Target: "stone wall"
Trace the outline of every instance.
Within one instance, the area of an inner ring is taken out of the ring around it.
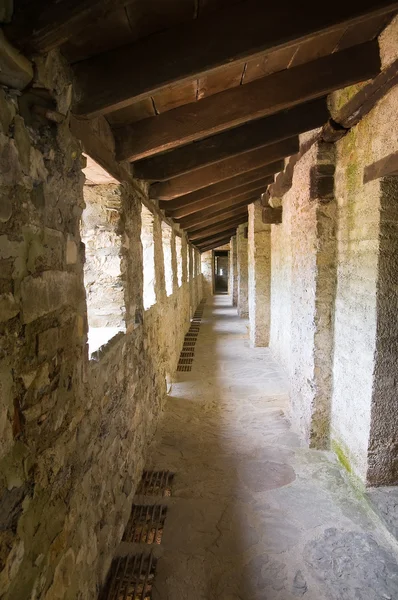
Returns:
[[[248,268],[249,302],[250,340],[253,347],[269,345],[270,328],[271,274],[271,226],[263,223],[262,216],[263,207],[260,200],[249,205],[248,210]]]
[[[237,263],[238,297],[237,301],[238,315],[242,318],[246,318],[249,316],[248,295],[248,253],[247,230],[247,225],[240,225],[237,230],[236,238],[237,240]]]
[[[395,85],[372,110],[335,145],[333,159],[327,149],[315,144],[296,162],[291,189],[282,197],[283,220],[281,225],[272,226],[271,349],[285,368],[291,382],[292,418],[299,422],[307,443],[317,447],[332,446],[344,466],[364,482],[374,485],[398,483],[398,453],[396,395],[398,340],[395,315],[398,302],[396,283],[398,272],[396,256],[398,187],[395,170],[387,171],[392,158],[398,151],[398,89]],[[317,166],[335,163],[334,195],[325,201],[311,194],[312,178]],[[383,68],[397,59],[397,17],[379,38]],[[332,112],[340,108],[358,89],[354,87],[334,94],[329,99]]]
[[[379,179],[363,183],[365,168],[398,150],[398,125],[396,117],[398,105],[398,88],[394,87],[372,111],[337,144],[336,196],[338,203],[338,278],[336,302],[334,368],[334,384],[332,410],[332,435],[334,447],[348,466],[363,480],[369,479],[372,483],[398,481],[397,473],[387,472],[386,466],[397,454],[396,430],[398,415],[390,399],[396,395],[394,380],[396,376],[391,360],[396,364],[394,357],[396,332],[394,310],[398,291],[390,284],[398,275],[394,258],[397,197],[394,193],[394,186]],[[375,464],[378,460],[381,471],[376,475]],[[377,426],[372,415],[379,421]]]
[[[154,431],[166,394],[166,376],[174,373],[193,306],[201,299],[201,275],[192,282],[196,291],[193,300],[183,260],[183,283],[168,298],[165,294],[159,214],[154,207],[156,227],[156,303],[146,312],[143,308],[143,255],[141,241],[141,201],[150,204],[139,186],[124,182],[120,187],[121,270],[124,293],[126,332],[115,337],[89,362],[87,346],[87,311],[83,277],[84,253],[79,227],[84,203],[81,147],[69,130],[69,117],[59,126],[40,121],[25,122],[18,112],[17,101],[2,88],[0,92],[0,197],[0,338],[0,512],[0,596],[6,600],[22,599],[49,600],[93,600],[106,576],[114,549],[120,540],[129,516],[135,488],[144,464],[146,447]],[[37,64],[37,84],[50,90],[59,111],[68,114],[71,91],[68,73],[55,53]],[[186,260],[187,241],[184,235],[182,249]]]
[[[334,145],[314,144],[297,163],[294,171],[292,186],[283,199],[283,221],[287,221],[284,226],[273,226],[273,250],[276,255],[276,261],[272,260],[272,294],[275,300],[273,308],[288,296],[287,307],[277,307],[273,319],[274,323],[270,346],[278,354],[290,376],[291,386],[291,403],[295,418],[299,421],[301,431],[308,444],[317,447],[325,447],[329,440],[333,335],[333,311],[335,288],[335,243],[336,209],[334,200],[322,201],[311,193],[311,179],[317,165],[334,163]],[[285,247],[286,228],[291,242]],[[288,331],[288,344],[282,339]]]

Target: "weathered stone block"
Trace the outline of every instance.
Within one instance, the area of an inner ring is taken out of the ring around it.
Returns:
[[[334,178],[335,168],[334,164],[317,164],[312,167],[310,173],[310,198],[313,199],[323,201],[323,202],[331,200],[334,198]]]
[[[53,229],[47,228],[38,232],[31,233],[30,231],[25,231],[25,236],[29,245],[27,265],[28,271],[33,274],[39,271],[50,270],[62,270],[64,262],[64,249],[65,239],[63,233]]]
[[[38,354],[40,358],[51,356],[55,354],[58,348],[59,340],[59,330],[56,328],[52,328],[38,334]]]
[[[76,242],[68,236],[66,247],[66,264],[70,265],[72,264],[76,264],[78,255],[78,251]]]
[[[282,221],[282,207],[273,208],[270,206],[268,206],[263,208],[262,215],[262,220],[264,224],[280,224]]]
[[[21,290],[23,321],[25,323],[29,323],[49,313],[68,305],[76,308],[81,296],[81,291],[79,287],[79,283],[76,274],[59,271],[45,271],[39,277],[28,276],[22,281]]]
[[[0,322],[6,321],[12,318],[18,314],[20,310],[19,304],[11,293],[5,294],[0,294]]]

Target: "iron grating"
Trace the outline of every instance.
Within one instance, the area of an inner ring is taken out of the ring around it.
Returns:
[[[124,557],[115,558],[112,563],[110,572],[107,584],[101,597],[101,600],[150,600],[152,596],[152,589],[155,576],[156,566],[156,560],[152,554],[146,555],[147,554],[128,555]]]
[[[192,369],[192,365],[177,365],[177,372],[190,372]]]
[[[133,505],[132,512],[123,537],[123,541],[136,543],[157,544],[161,543],[167,510],[166,506],[156,504],[154,505]]]
[[[180,359],[183,358],[190,358],[194,357],[194,350],[192,349],[193,350],[185,351],[183,350],[180,355]]]
[[[193,362],[193,357],[189,358],[182,358],[180,357],[178,365],[180,366],[183,365],[191,365]]]
[[[137,495],[160,496],[171,496],[171,488],[174,476],[174,474],[168,471],[144,471],[136,493]]]

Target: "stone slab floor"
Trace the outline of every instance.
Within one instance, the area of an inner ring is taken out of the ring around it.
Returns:
[[[153,600],[295,600],[398,600],[397,548],[359,493],[355,491],[332,455],[305,449],[287,419],[287,388],[283,375],[267,349],[249,348],[248,322],[239,318],[228,297],[219,296],[207,302],[196,348],[192,372],[178,374],[178,382],[173,385],[164,416],[151,449],[148,468],[173,470],[176,474],[161,546],[155,550],[159,558]]]

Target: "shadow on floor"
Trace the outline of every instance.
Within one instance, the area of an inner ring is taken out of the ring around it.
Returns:
[[[292,600],[302,597],[306,600],[390,600],[398,598],[398,569],[395,552],[368,510],[347,483],[338,465],[329,454],[304,449],[286,417],[287,389],[284,377],[267,349],[250,349],[246,321],[239,319],[229,297],[219,296],[206,306],[196,347],[194,364],[191,373],[181,373],[175,383],[150,453],[148,468],[172,470],[176,475],[161,546],[153,600]]]

